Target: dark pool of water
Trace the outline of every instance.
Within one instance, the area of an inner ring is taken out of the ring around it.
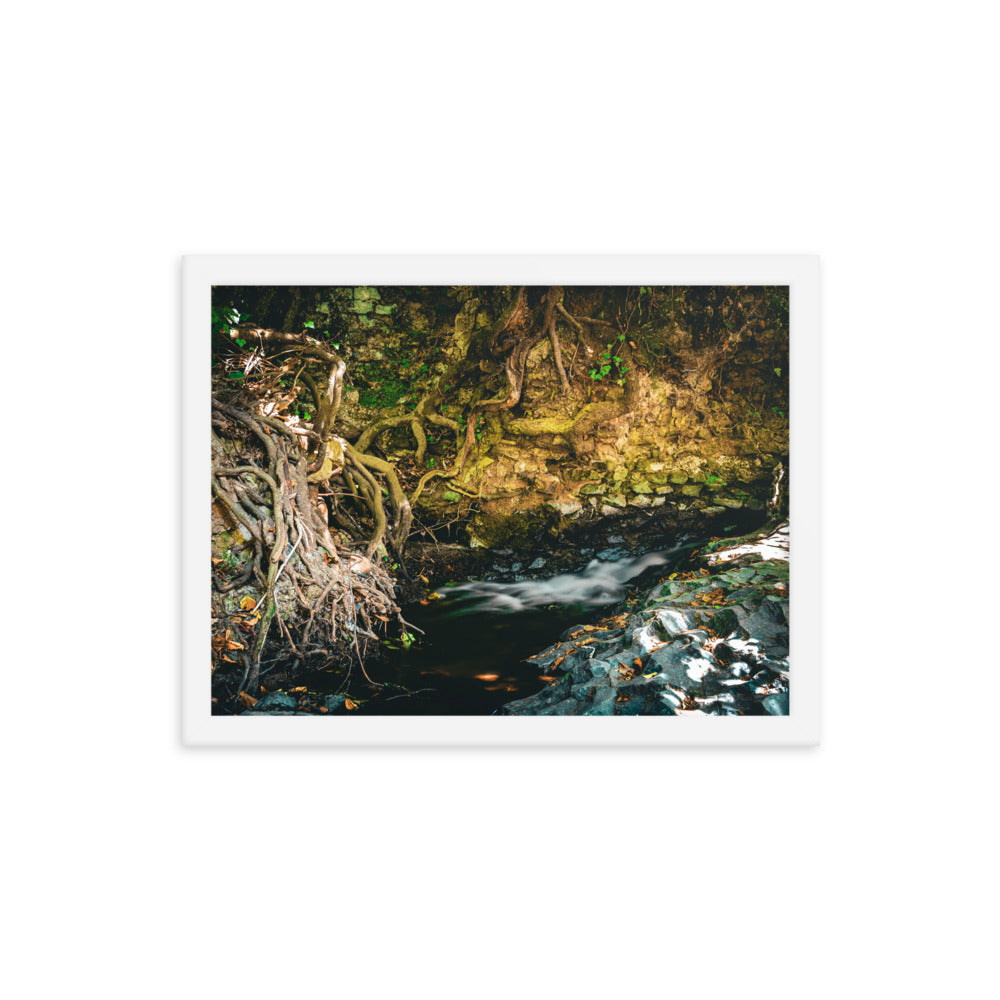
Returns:
[[[365,704],[365,715],[490,715],[507,702],[538,692],[545,684],[537,667],[524,660],[554,643],[570,625],[589,623],[608,613],[608,609],[558,606],[547,609],[507,613],[464,612],[460,601],[445,599],[403,609],[407,620],[425,633],[410,649],[389,650],[383,660],[367,664],[368,674],[377,682],[408,689],[409,693],[393,689]],[[336,691],[338,684],[323,684],[322,677],[309,679],[311,689]]]

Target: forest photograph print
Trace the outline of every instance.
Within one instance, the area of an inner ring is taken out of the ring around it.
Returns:
[[[216,716],[755,716],[772,719],[790,714],[789,606],[789,285],[231,285],[211,289],[211,715]]]

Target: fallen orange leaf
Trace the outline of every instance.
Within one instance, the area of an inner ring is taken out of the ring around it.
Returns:
[[[353,710],[357,708],[357,704],[349,698],[345,699],[345,708],[348,710]]]
[[[247,595],[241,600],[240,608],[244,610],[249,610],[254,608],[256,604],[252,596]]]
[[[498,674],[481,674],[479,675],[475,675],[475,679],[489,682],[496,681],[500,678]]]
[[[303,693],[307,693],[307,686],[299,686],[301,687],[296,687],[289,689],[289,693],[296,694]]]

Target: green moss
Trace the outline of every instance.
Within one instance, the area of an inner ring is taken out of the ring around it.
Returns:
[[[726,636],[739,629],[739,621],[734,611],[728,608],[720,611],[712,617],[709,627],[719,636]]]
[[[517,511],[509,514],[491,513],[483,512],[476,518],[473,526],[475,534],[484,546],[491,548],[529,548],[544,533],[559,522],[559,515],[551,511],[538,512]]]
[[[790,565],[788,561],[784,560],[768,560],[753,564],[756,571],[758,581],[763,577],[769,582],[788,582]]]
[[[408,387],[401,382],[394,380],[388,380],[382,383],[359,389],[359,400],[362,406],[384,408],[392,408],[406,394]]]

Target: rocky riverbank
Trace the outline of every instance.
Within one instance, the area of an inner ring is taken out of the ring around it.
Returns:
[[[789,710],[789,603],[788,522],[766,535],[713,544],[702,551],[704,566],[687,573],[671,574],[631,607],[596,625],[570,627],[558,643],[531,658],[548,684],[540,693],[505,705],[499,715],[677,715],[687,713],[722,715],[786,715]]]

